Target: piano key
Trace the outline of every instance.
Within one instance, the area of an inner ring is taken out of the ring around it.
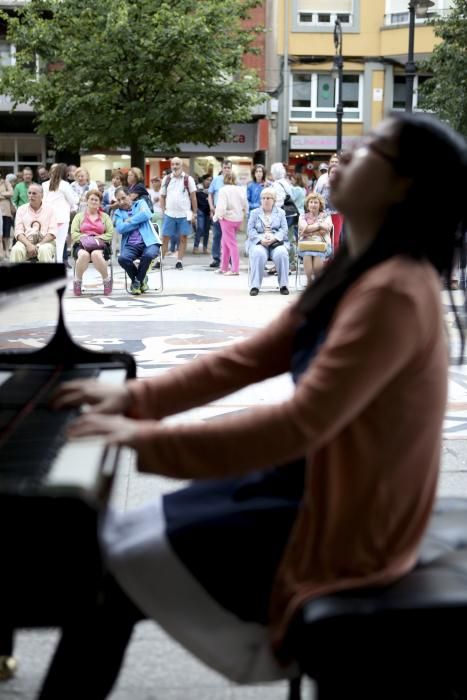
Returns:
[[[72,439],[65,443],[56,457],[49,472],[44,480],[44,486],[76,486],[91,492],[95,491],[102,468],[102,460],[105,448],[105,441],[102,437]]]
[[[126,379],[126,369],[106,369],[104,368],[99,371],[98,380],[103,382],[115,385],[123,384]]]
[[[9,379],[13,376],[13,372],[12,371],[8,371],[0,370],[0,387]]]

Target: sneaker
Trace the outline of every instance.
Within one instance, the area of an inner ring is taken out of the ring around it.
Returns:
[[[211,268],[219,268],[220,266],[220,262],[215,260],[208,266]]]
[[[239,274],[239,272],[235,272],[230,270],[226,272],[223,274],[226,276],[238,276]]]
[[[142,293],[146,292],[149,288],[148,281],[148,276],[146,275],[143,282],[142,281],[140,289],[141,293]]]
[[[209,251],[207,247],[203,247],[203,254],[209,254]]]
[[[199,249],[198,247],[194,247],[192,253],[194,255],[196,255],[200,254]]]
[[[286,286],[282,286],[280,289],[280,294],[283,295],[289,295],[289,290]]]
[[[183,265],[181,261],[177,261],[175,266],[175,270],[176,269],[182,270],[183,269]]]
[[[249,293],[251,297],[252,296],[257,296],[259,293],[259,289],[255,287],[254,287],[252,288],[251,288]]]
[[[141,293],[141,284],[138,280],[134,280],[131,285],[130,290],[130,294],[135,295],[140,295]]]
[[[74,280],[73,285],[73,292],[75,296],[81,296],[82,294],[82,282],[79,280]]]
[[[110,278],[106,280],[104,280],[104,294],[105,296],[109,296],[111,294],[113,286],[112,280]]]
[[[159,260],[157,260],[154,265],[154,269],[158,269],[157,270],[161,268],[161,264]]]

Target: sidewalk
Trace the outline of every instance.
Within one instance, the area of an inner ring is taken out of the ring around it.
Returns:
[[[90,292],[81,298],[71,296],[71,277],[65,301],[66,321],[76,342],[95,350],[116,349],[130,351],[138,362],[138,376],[150,376],[246,337],[266,324],[284,308],[295,301],[294,276],[291,276],[290,297],[280,296],[277,287],[277,277],[266,277],[260,295],[253,298],[248,295],[247,260],[241,257],[241,273],[239,277],[224,277],[209,268],[210,256],[187,255],[182,272],[174,269],[175,258],[166,258],[164,265],[164,293],[132,297],[125,292],[122,272],[114,266],[115,286],[112,296],[103,298],[101,281],[92,270],[88,272],[85,288]],[[165,635],[154,623],[140,624],[133,638],[117,688],[111,696],[113,700],[286,700],[286,684],[257,687],[237,687],[206,668]],[[450,394],[443,447],[443,467],[439,487],[440,494],[461,495],[467,493],[467,376],[464,366],[450,368]],[[19,633],[16,652],[19,665],[17,677],[0,685],[0,697],[4,700],[33,699],[57,637],[55,631],[39,631]],[[252,387],[171,420],[204,419],[227,413],[244,411],[255,405],[283,401],[293,390],[290,378],[283,376]],[[128,509],[141,504],[160,493],[178,487],[178,482],[162,478],[137,475],[131,453],[126,452],[112,501],[117,508]],[[12,310],[0,335],[0,347],[40,347],[46,331],[44,318],[17,316]],[[83,650],[83,672],[86,672],[86,650]],[[447,312],[448,327],[452,329],[452,319]],[[313,697],[308,685],[308,698]],[[453,332],[453,344],[458,345]]]

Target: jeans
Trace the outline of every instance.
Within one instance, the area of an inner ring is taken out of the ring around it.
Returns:
[[[118,259],[119,265],[123,268],[130,278],[132,282],[136,280],[142,283],[144,280],[151,261],[159,255],[160,245],[154,244],[147,246],[143,242],[137,245],[126,244]],[[134,263],[136,259],[140,260],[138,268]]]
[[[213,230],[212,253],[213,261],[220,263],[221,253],[221,244],[222,232],[221,227],[219,221],[215,221],[217,222],[213,222]]]
[[[207,249],[209,238],[210,227],[211,221],[210,214],[204,212],[199,209],[197,211],[197,216],[196,231],[194,243],[194,248],[198,248],[202,237],[203,243],[203,247]]]

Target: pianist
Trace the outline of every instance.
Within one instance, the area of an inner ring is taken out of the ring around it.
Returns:
[[[28,188],[28,203],[20,206],[16,213],[14,235],[16,241],[11,250],[10,257],[11,262],[17,263],[35,259],[39,262],[53,262],[55,258],[56,246],[55,241],[57,230],[57,223],[53,208],[43,203],[43,189],[41,185],[32,182]],[[29,234],[34,224],[38,228],[36,244]]]
[[[125,387],[79,382],[65,384],[52,402],[55,408],[86,403],[92,407],[70,426],[71,437],[101,434],[111,443],[129,445],[137,450],[139,471],[195,481],[137,510],[107,516],[101,535],[107,564],[128,598],[104,593],[92,622],[77,621],[65,629],[42,698],[103,697],[110,691],[134,623],[140,615],[130,600],[203,661],[230,678],[245,683],[273,680],[292,672],[286,630],[307,599],[341,590],[389,584],[412,569],[435,499],[447,386],[448,356],[444,335],[440,277],[448,282],[466,214],[467,146],[451,129],[425,114],[401,114],[383,121],[340,165],[332,184],[333,202],[349,223],[345,244],[305,292],[266,328],[247,340],[153,378],[131,381]],[[211,421],[172,425],[163,418],[211,402],[251,384],[290,371],[296,390],[289,400]],[[425,207],[433,159],[448,163],[452,186],[451,207],[439,211]]]

